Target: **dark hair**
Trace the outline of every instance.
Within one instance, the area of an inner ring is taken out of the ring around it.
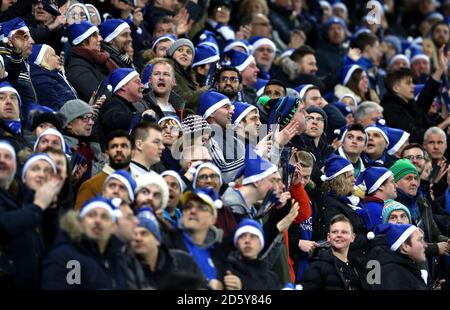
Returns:
[[[426,154],[426,152],[422,145],[417,143],[412,143],[405,146],[405,147],[402,151],[400,157],[403,158],[406,151],[407,151],[414,148],[419,148],[425,156]]]
[[[349,224],[351,228],[351,232],[353,232],[353,226],[350,220],[345,215],[341,214],[336,214],[338,215],[333,216],[330,221],[329,228],[334,224],[340,222],[344,222]]]
[[[302,47],[296,49],[292,55],[290,57],[293,61],[297,62],[301,60],[304,56],[312,54],[313,55],[315,55],[315,50],[311,47],[307,45],[303,45]]]
[[[162,131],[162,128],[158,125],[152,122],[139,122],[133,129],[131,133],[131,137],[134,143],[137,139],[144,140],[148,137],[150,128],[160,132]]]
[[[363,52],[367,46],[371,46],[376,43],[375,42],[379,41],[379,40],[374,34],[366,32],[362,32],[364,33],[359,34],[356,38],[350,45],[350,47],[357,48],[361,50],[361,52]]]
[[[365,130],[363,126],[359,123],[355,123],[353,124],[347,129],[347,133],[351,131],[359,131],[364,133],[365,135]]]
[[[283,96],[287,95],[286,94],[286,87],[284,83],[283,83],[279,80],[275,79],[271,79],[271,81],[270,79],[266,85],[265,84],[264,90],[265,92],[265,88],[270,85],[277,85],[283,88],[284,92],[284,94]]]
[[[412,72],[410,69],[406,68],[401,68],[399,69],[394,71],[390,71],[387,75],[385,79],[385,85],[388,90],[389,91],[394,93],[393,88],[398,82],[405,78],[412,78]]]
[[[133,142],[130,135],[127,131],[121,129],[117,129],[109,133],[106,138],[106,142],[107,150],[109,146],[109,142],[115,138],[124,137],[129,141],[132,146],[133,146]]]
[[[239,81],[239,83],[242,83],[242,77],[240,73],[237,68],[233,67],[229,65],[224,65],[226,66],[222,66],[216,73],[215,78],[215,80],[218,84],[219,80],[219,79],[222,73],[228,71],[232,71],[237,73]]]
[[[353,73],[350,78],[346,86],[360,97],[364,99],[362,101],[366,100],[370,99],[366,97],[366,93],[360,93],[360,91],[358,85],[361,79],[363,73],[363,69],[361,68],[357,68]],[[368,93],[370,90],[369,88]]]

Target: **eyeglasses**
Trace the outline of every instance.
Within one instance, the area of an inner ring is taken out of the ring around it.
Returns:
[[[258,48],[256,51],[264,53],[263,52],[271,53],[270,54],[274,53],[274,50],[270,48],[266,48],[260,47],[262,48]]]
[[[207,181],[210,177],[213,180],[217,180],[221,177],[217,174],[213,173],[208,175],[209,174],[199,175],[197,178],[197,180],[202,181]]]
[[[305,119],[307,121],[311,121],[324,122],[324,118],[320,117],[316,117],[316,118],[312,116],[306,116]]]
[[[182,211],[188,211],[192,209],[196,206],[197,208],[198,209],[203,212],[211,212],[212,214],[212,210],[210,206],[202,203],[194,204],[190,202],[188,202],[182,207]]]
[[[420,155],[408,155],[403,157],[405,158],[411,161],[411,160],[415,159],[416,160],[423,160],[425,159],[424,156]]]
[[[84,122],[88,122],[90,120],[94,120],[94,116],[91,114],[85,114],[87,115],[83,115],[81,116],[76,118],[82,120]]]
[[[228,82],[235,83],[239,82],[239,78],[237,77],[231,77],[223,76],[225,77],[221,77],[220,80],[223,84],[224,83]]]

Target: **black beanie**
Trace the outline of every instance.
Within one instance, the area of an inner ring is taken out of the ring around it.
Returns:
[[[328,119],[327,115],[323,109],[319,107],[315,106],[310,106],[310,107],[306,109],[306,111],[308,114],[311,113],[317,113],[321,115],[324,119],[324,133],[326,133],[328,123]]]

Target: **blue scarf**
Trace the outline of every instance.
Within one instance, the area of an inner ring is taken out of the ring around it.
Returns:
[[[4,121],[7,126],[10,130],[16,134],[21,134],[22,126],[20,119],[18,120],[8,121]]]
[[[208,247],[204,248],[198,246],[193,243],[189,235],[185,232],[183,232],[183,239],[186,246],[189,252],[199,267],[206,279],[209,281],[213,279],[217,279],[217,271],[211,257],[211,251],[213,246]]]
[[[169,221],[173,228],[178,228],[178,224],[182,214],[180,210],[177,208],[175,211],[174,218],[171,217],[168,211],[164,210],[163,212],[164,216],[165,219]]]
[[[375,160],[370,159],[367,155],[366,153],[362,153],[361,156],[366,163],[367,163],[367,167],[373,167],[371,166],[378,167],[383,167],[387,159],[387,154],[385,150],[382,155],[379,159]]]
[[[398,194],[397,200],[406,206],[407,206],[411,214],[411,216],[415,224],[416,223],[417,224],[420,219],[420,212],[416,197],[412,197],[401,190],[397,188],[397,196]]]

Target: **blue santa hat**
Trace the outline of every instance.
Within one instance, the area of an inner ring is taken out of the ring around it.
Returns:
[[[294,48],[290,48],[285,50],[281,53],[280,58],[289,57],[295,52],[295,49]]]
[[[149,88],[149,81],[152,73],[153,65],[151,64],[147,64],[144,68],[144,69],[141,75],[141,79],[144,83],[144,87],[147,88]]]
[[[139,209],[137,213],[137,217],[139,221],[138,226],[138,227],[142,227],[146,229],[153,234],[153,235],[157,240],[161,242],[162,238],[158,221],[151,208],[147,207],[142,207],[144,208]]]
[[[249,112],[255,109],[256,109],[256,107],[247,103],[239,101],[236,101],[233,103],[234,107],[234,112],[231,120],[233,129],[235,129],[242,120],[246,117]]]
[[[29,33],[29,29],[25,23],[21,18],[16,17],[0,24],[0,39],[4,42],[2,43],[7,43],[17,31],[21,30]]]
[[[335,102],[334,104],[339,110],[343,115],[345,117],[350,114],[352,114],[352,112],[351,108],[344,104],[345,103],[339,102]]]
[[[410,63],[412,64],[417,60],[421,59],[426,61],[429,63],[430,63],[430,59],[428,56],[424,54],[422,50],[418,48],[411,48],[411,57],[410,55],[411,60]]]
[[[225,46],[223,51],[226,53],[227,52],[231,50],[235,47],[242,47],[245,51],[245,53],[249,54],[250,52],[248,45],[249,45],[249,42],[245,40],[229,40],[228,42],[227,40],[227,45]]]
[[[409,139],[410,135],[409,133],[403,130],[395,128],[387,127],[387,132],[389,140],[389,146],[387,150],[387,154],[391,155],[395,154],[401,147],[401,146],[405,144],[408,139]]]
[[[179,117],[175,115],[169,115],[171,116],[166,116],[162,118],[158,121],[158,125],[160,125],[161,127],[161,125],[164,121],[171,120],[175,121],[176,123],[180,128],[180,129],[182,128],[181,121]]]
[[[57,130],[53,128],[48,128],[46,129],[40,133],[35,142],[33,149],[35,151],[42,137],[46,136],[47,135],[52,135],[56,136],[60,139],[62,147],[62,149],[67,155],[67,149],[63,135]]]
[[[252,147],[248,147],[246,151],[246,155],[244,161],[244,165],[236,175],[236,179],[243,176],[242,185],[250,184],[261,180],[274,173],[278,171],[277,166],[265,159],[258,155]]]
[[[18,92],[9,82],[5,81],[4,81],[0,83],[0,93],[5,92],[11,92],[15,93],[18,99],[19,105],[20,107],[21,103],[21,98]]]
[[[155,51],[156,46],[159,42],[164,41],[171,41],[172,43],[173,44],[176,40],[177,39],[175,35],[173,34],[165,34],[156,38],[153,43],[151,49]]]
[[[229,104],[231,105],[229,98],[222,94],[213,90],[209,90],[211,91],[204,92],[200,97],[200,107],[199,111],[203,118],[206,119],[213,113],[224,105]]]
[[[388,169],[383,167],[370,167],[361,172],[356,183],[358,185],[364,182],[365,186],[367,189],[367,194],[371,194],[375,192],[382,184],[384,182],[391,176],[394,174]]]
[[[219,186],[222,186],[223,183],[222,174],[219,168],[214,164],[209,162],[204,162],[206,163],[203,163],[194,168],[195,167],[191,167],[189,170],[193,175],[192,186],[195,190],[197,188],[197,184],[196,186],[198,176],[200,171],[204,168],[207,168],[213,171],[219,175]]]
[[[354,65],[349,65],[345,66],[341,69],[339,82],[340,80],[341,85],[346,86],[348,83],[351,77],[356,70],[359,69],[363,70],[363,68],[358,65],[352,64]]]
[[[389,66],[391,66],[398,60],[404,60],[408,65],[409,68],[411,64],[411,63],[409,58],[406,55],[402,54],[398,54],[391,58],[391,60],[389,62]]]
[[[46,52],[50,46],[45,44],[34,44],[32,48],[32,52],[28,59],[29,62],[38,65],[40,65],[42,62]]]
[[[254,86],[252,86],[256,89],[256,93],[257,97],[260,97],[264,92],[265,87],[269,80],[265,79],[257,78],[257,80]]]
[[[79,217],[81,219],[88,213],[92,210],[96,208],[101,208],[107,210],[110,215],[115,222],[122,214],[119,208],[120,203],[120,199],[113,199],[113,200],[97,195],[97,196],[86,201],[82,206],[80,210]]]
[[[126,188],[127,189],[130,201],[134,201],[134,191],[137,185],[130,173],[124,170],[116,170],[116,171],[108,176],[104,182],[104,184],[108,183],[111,179],[116,179],[120,181]]]
[[[379,225],[375,228],[374,234],[379,235],[384,234],[388,245],[391,251],[395,251],[407,240],[409,236],[413,234],[416,229],[418,229],[416,226],[408,224],[394,224],[387,223]]]
[[[252,54],[254,54],[257,49],[263,45],[267,45],[271,47],[273,50],[274,51],[273,56],[275,56],[276,51],[277,51],[275,43],[273,41],[266,37],[260,36],[255,36],[250,39],[249,42],[251,44],[252,50]]]
[[[192,67],[200,66],[201,65],[208,64],[216,62],[220,60],[220,56],[219,55],[215,49],[209,45],[204,44],[200,44],[196,47],[195,52],[195,56],[193,62]]]
[[[213,48],[216,52],[218,54],[220,53],[219,46],[218,42],[214,33],[208,30],[205,30],[199,37],[199,41],[196,43],[199,45],[207,45]]]
[[[46,154],[44,153],[36,153],[34,154],[28,158],[23,167],[21,178],[22,176],[22,181],[25,182],[25,176],[27,171],[30,167],[31,165],[40,160],[43,160],[49,163],[52,169],[54,175],[55,173],[56,175],[57,171],[56,166],[52,159]]]
[[[108,43],[110,42],[115,38],[123,31],[126,29],[130,29],[130,27],[128,23],[122,19],[108,19],[99,25],[100,34],[102,37],[104,42]]]
[[[249,233],[258,237],[261,243],[260,252],[264,247],[265,242],[263,230],[261,224],[255,220],[247,218],[244,218],[239,224],[236,229],[233,240],[235,248],[236,246],[237,248],[237,242],[241,235],[246,234],[244,233]]]
[[[415,84],[414,89],[414,95],[416,101],[420,93],[424,87],[425,84]]]
[[[388,128],[384,119],[382,119],[378,118],[375,124],[372,124],[368,126],[365,130],[366,134],[367,133],[370,131],[376,131],[380,133],[384,138],[388,145],[389,145],[389,139],[388,134],[387,132]]]
[[[187,191],[183,193],[181,200],[181,204],[184,206],[190,199],[195,198],[199,199],[203,202],[207,204],[212,210],[214,215],[217,216],[217,209],[222,208],[223,204],[218,194],[211,186],[207,188],[199,188]]]
[[[231,59],[231,66],[234,67],[240,72],[244,71],[252,62],[255,62],[255,58],[252,55],[246,54],[236,50],[232,50],[227,53],[227,54]]]
[[[295,88],[295,89],[298,93],[298,98],[303,101],[304,98],[307,91],[316,86],[312,84],[301,84],[301,85]]]
[[[186,190],[187,186],[180,176],[176,171],[172,170],[167,170],[163,172],[160,175],[163,177],[167,176],[171,176],[175,178],[178,182],[180,186],[180,194],[181,194]]]
[[[69,33],[69,39],[71,44],[75,46],[79,44],[96,32],[99,32],[99,29],[94,25],[88,22],[83,20],[84,21],[70,25],[68,29]]]
[[[109,76],[106,82],[108,86],[107,87],[110,91],[114,93],[118,91],[119,90],[132,79],[137,76],[139,76],[138,72],[133,69],[129,68],[118,68],[113,71]]]
[[[325,174],[321,176],[321,180],[323,181],[327,181],[331,180],[344,173],[355,170],[354,169],[354,168],[350,161],[349,161],[345,158],[338,155],[332,154],[324,163],[324,170]]]

